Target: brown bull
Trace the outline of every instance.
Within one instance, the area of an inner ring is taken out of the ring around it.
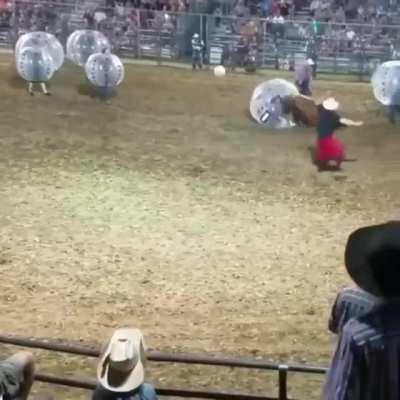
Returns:
[[[316,104],[312,98],[300,95],[295,96],[290,96],[286,98],[286,109],[287,113],[291,113],[294,121],[297,125],[301,125],[309,127],[316,127],[318,120],[318,109]]]

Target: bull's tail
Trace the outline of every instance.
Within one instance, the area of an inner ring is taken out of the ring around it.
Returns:
[[[350,158],[346,158],[342,161],[345,162],[356,162],[359,160],[354,158],[352,159]]]

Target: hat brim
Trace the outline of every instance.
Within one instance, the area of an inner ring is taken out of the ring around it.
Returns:
[[[324,101],[322,104],[323,107],[327,110],[332,111],[336,111],[339,107],[339,103],[336,101]]]
[[[124,328],[115,331],[104,352],[101,356],[98,364],[97,373],[97,378],[102,387],[113,392],[129,392],[134,390],[140,386],[144,381],[144,369],[142,352],[144,349],[143,337],[140,331],[136,329]],[[114,369],[110,366],[109,359],[112,343],[121,338],[125,338],[130,337],[134,339],[136,343],[135,344],[139,350],[140,357],[136,365],[132,370],[125,372],[119,371]]]
[[[381,297],[386,296],[379,287],[374,277],[373,269],[369,261],[370,257],[375,253],[385,247],[390,247],[400,249],[400,222],[396,221],[378,225],[361,228],[351,234],[348,240],[345,252],[345,262],[346,268],[350,276],[359,287],[372,294]],[[400,293],[400,282],[399,284],[399,295]]]

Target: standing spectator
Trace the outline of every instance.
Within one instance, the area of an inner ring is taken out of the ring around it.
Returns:
[[[323,393],[323,400],[391,400],[400,398],[399,364],[400,358],[400,221],[393,221],[385,224],[361,228],[350,235],[345,252],[345,261],[347,270],[354,282],[365,291],[382,298],[381,303],[366,314],[351,320],[344,327],[329,371]]]
[[[156,400],[157,398],[154,386],[144,383],[145,345],[143,335],[139,329],[123,328],[115,331],[99,360],[97,371],[97,386],[93,394],[92,400]]]
[[[196,68],[202,69],[203,65],[203,55],[204,43],[201,39],[198,33],[194,33],[191,41],[192,51],[192,64],[193,70],[196,70]]]

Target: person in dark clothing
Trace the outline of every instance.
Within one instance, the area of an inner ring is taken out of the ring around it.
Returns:
[[[336,112],[339,107],[339,103],[333,98],[327,98],[322,104],[318,105],[318,120],[316,129],[317,131],[317,142],[315,156],[315,162],[319,168],[319,170],[339,170],[345,158],[344,146],[340,140],[334,136],[335,131],[340,128],[350,126],[362,126],[364,122],[356,121],[340,117],[338,113]]]
[[[198,33],[194,33],[191,41],[192,49],[192,66],[193,70],[196,70],[196,68],[202,69],[203,67],[203,53],[205,46],[204,42],[203,41]]]
[[[388,108],[388,114],[389,120],[392,124],[397,125],[395,124],[400,124],[400,105],[390,105]]]

